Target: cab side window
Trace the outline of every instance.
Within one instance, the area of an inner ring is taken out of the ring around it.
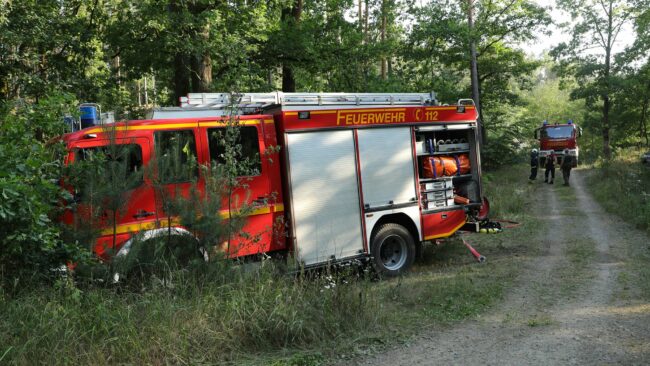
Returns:
[[[119,180],[125,190],[135,189],[143,183],[143,158],[141,145],[135,144],[109,144],[111,145],[83,148],[75,150],[75,162],[90,164],[100,164],[99,169],[95,169],[97,173],[105,177],[108,175]]]
[[[239,136],[234,147],[232,155],[242,176],[258,176],[261,172],[261,168],[260,151],[257,128],[253,126],[244,126],[239,128]],[[226,143],[226,128],[212,128],[207,130],[210,157],[212,164],[222,165],[226,163],[227,155],[225,147]]]
[[[154,133],[154,139],[158,172],[159,177],[162,183],[175,183],[188,182],[194,180],[198,177],[198,170],[196,144],[193,130],[180,130],[178,131],[158,131]]]

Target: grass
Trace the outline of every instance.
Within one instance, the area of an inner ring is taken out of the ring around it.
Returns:
[[[289,277],[267,262],[258,270],[243,269],[223,263],[204,268],[200,277],[184,272],[175,277],[171,287],[154,282],[147,283],[146,289],[133,289],[81,286],[62,279],[54,288],[31,289],[14,298],[0,292],[0,364],[30,364],[39,363],[62,364],[235,364],[316,365],[328,363],[333,357],[344,360],[381,349],[398,339],[404,342],[425,328],[438,327],[482,314],[501,299],[534,249],[530,239],[540,228],[525,211],[533,194],[526,182],[527,173],[524,165],[486,175],[486,193],[491,199],[494,216],[521,222],[523,226],[497,234],[470,235],[465,238],[488,259],[487,264],[477,264],[458,238],[450,239],[441,247],[427,247],[422,260],[409,275],[393,280],[376,281],[349,273],[324,274],[315,278]]]
[[[598,164],[587,180],[588,186],[592,194],[605,209],[620,216],[630,223],[643,230],[650,231],[650,167],[640,163],[641,150],[627,150],[622,152],[610,162]]]
[[[544,315],[539,315],[532,318],[531,318],[527,321],[527,325],[530,327],[534,327],[547,326],[553,324],[553,320],[550,316]]]

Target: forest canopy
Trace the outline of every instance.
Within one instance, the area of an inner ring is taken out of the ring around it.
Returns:
[[[118,119],[141,118],[150,107],[176,105],[179,97],[191,92],[224,91],[248,92],[281,91],[330,92],[436,92],[440,101],[451,103],[460,98],[474,98],[480,105],[487,141],[485,152],[488,166],[508,162],[511,155],[532,144],[531,131],[545,119],[561,122],[572,119],[586,128],[589,144],[601,147],[591,155],[609,157],[613,147],[648,143],[647,125],[650,82],[647,52],[650,47],[650,11],[645,0],[559,0],[553,8],[532,0],[453,0],[431,1],[399,0],[269,0],[265,1],[163,0],[5,0],[0,2],[0,96],[6,104],[18,101],[33,103],[52,94],[68,93],[81,102],[99,103],[105,111],[115,111]],[[568,42],[560,43],[540,59],[526,53],[558,27],[571,36]],[[556,16],[560,11],[571,21],[560,24]],[[476,63],[476,75],[471,73],[473,59]]]

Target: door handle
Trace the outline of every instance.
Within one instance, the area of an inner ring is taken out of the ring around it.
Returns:
[[[269,202],[267,202],[267,197],[265,196],[259,196],[259,197],[251,202],[254,204],[261,205],[265,205]]]
[[[138,219],[147,217],[155,215],[155,212],[151,212],[140,209],[137,213],[132,216],[137,219]]]

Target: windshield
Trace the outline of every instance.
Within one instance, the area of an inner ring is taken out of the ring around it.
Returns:
[[[567,139],[572,137],[573,131],[573,126],[549,126],[541,129],[541,138],[560,139]]]

